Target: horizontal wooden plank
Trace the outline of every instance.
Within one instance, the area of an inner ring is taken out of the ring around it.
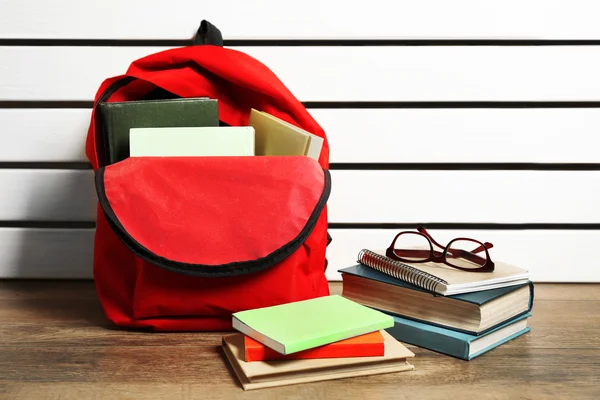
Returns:
[[[596,127],[600,128],[600,109],[355,109],[319,109],[309,110],[326,131],[330,144],[332,162],[341,163],[506,163],[600,163],[600,155],[593,144],[600,143],[600,139],[596,133]]]
[[[87,161],[85,154],[85,141],[91,115],[91,110],[81,109],[0,109],[0,130],[2,134],[0,138],[0,162],[78,162]]]
[[[34,229],[12,228],[0,228],[0,278],[92,278],[93,245],[94,230],[90,229]]]
[[[459,46],[447,47],[431,46],[421,47],[244,47],[239,49],[258,59],[272,69],[301,101],[580,101],[600,101],[600,46],[482,47]],[[91,100],[104,78],[124,73],[133,60],[164,48],[142,47],[38,47],[0,46],[0,59],[5,60],[0,66],[0,100]]]
[[[440,0],[373,0],[363,7],[348,7],[342,0],[323,2],[316,0],[305,0],[291,11],[283,11],[281,3],[274,0],[247,1],[241,0],[223,0],[212,2],[200,2],[189,0],[180,0],[177,7],[168,7],[160,0],[129,0],[125,2],[114,0],[88,4],[63,0],[31,3],[17,0],[1,0],[2,11],[0,15],[0,37],[19,38],[167,39],[187,39],[194,34],[200,19],[206,18],[218,26],[226,39],[319,39],[460,38],[600,39],[600,32],[594,16],[600,11],[597,2],[584,0],[554,1],[532,0],[525,2],[514,0],[484,2],[477,0],[455,0],[451,2]]]
[[[492,223],[571,222],[588,223],[600,221],[600,209],[597,204],[600,199],[600,173],[592,171],[430,171],[332,171],[332,193],[329,201],[331,222],[423,223],[428,222],[487,222]]]
[[[445,243],[458,236],[465,236],[492,242],[495,247],[489,251],[493,259],[513,263],[529,269],[533,280],[537,282],[600,282],[600,271],[593,262],[589,262],[588,254],[579,250],[583,249],[593,249],[600,240],[600,231],[486,230],[467,230],[463,231],[441,230],[430,230],[431,234],[440,242]],[[92,267],[94,229],[72,229],[0,228],[0,278],[92,278]],[[329,280],[340,280],[338,270],[355,264],[358,253],[362,248],[386,248],[396,232],[392,230],[358,230],[330,229],[333,240],[327,251],[329,264],[327,275]]]
[[[456,223],[600,223],[600,210],[597,205],[600,200],[600,172],[594,171],[371,171],[333,170],[332,174],[332,189],[328,204],[330,222],[339,223]],[[0,196],[0,220],[94,221],[96,211],[96,196],[92,170],[50,170],[0,169],[0,187],[11,196]]]
[[[0,186],[4,195],[0,197],[0,220],[67,221],[95,221],[96,204],[97,198],[94,185],[93,172],[89,170],[38,170],[16,169],[0,169]]]
[[[600,109],[575,108],[571,109],[309,109],[310,112],[326,131],[331,147],[330,161],[334,163],[476,163],[481,162],[514,163],[600,163],[600,153],[596,150],[600,140],[596,132],[600,127]],[[90,114],[89,109],[0,109],[0,162],[87,162],[84,149]]]
[[[506,262],[529,269],[532,280],[538,282],[600,282],[600,270],[595,262],[590,262],[588,256],[580,249],[591,249],[596,247],[600,237],[600,231],[577,231],[511,230],[428,230],[438,242],[445,244],[457,237],[468,237],[493,243],[494,247],[490,251],[491,259]],[[329,245],[327,255],[330,261],[327,273],[329,280],[340,280],[339,269],[355,265],[359,251],[364,248],[371,249],[384,249],[388,247],[397,231],[384,229],[378,230],[351,230],[337,229],[329,231],[334,241]]]

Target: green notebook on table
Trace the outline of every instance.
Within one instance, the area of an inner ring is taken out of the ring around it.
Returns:
[[[392,317],[381,312],[364,306],[338,295],[334,295],[239,312],[233,314],[233,328],[247,335],[282,354],[289,354],[335,342],[368,333],[392,327],[395,323]]]
[[[214,127],[219,126],[218,104],[216,99],[202,98],[184,98],[100,103],[98,108],[103,130],[104,144],[104,149],[107,159],[107,164],[112,164],[129,157],[130,141],[130,128],[199,127]]]

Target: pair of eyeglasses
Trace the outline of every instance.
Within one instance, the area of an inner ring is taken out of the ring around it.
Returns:
[[[473,272],[490,272],[494,271],[494,264],[490,257],[488,250],[494,246],[488,242],[484,243],[470,238],[458,238],[454,239],[445,246],[441,245],[433,239],[423,226],[419,226],[416,232],[406,231],[398,233],[394,238],[390,246],[386,251],[386,256],[393,259],[409,263],[419,263],[430,262],[443,263],[451,267],[461,270]]]

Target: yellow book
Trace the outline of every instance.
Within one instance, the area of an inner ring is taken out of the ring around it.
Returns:
[[[315,135],[278,118],[272,115],[252,108],[248,124],[254,128],[255,132],[255,155],[259,156],[263,155],[274,156],[292,156],[301,155],[310,157],[318,161],[324,141],[321,137]]]

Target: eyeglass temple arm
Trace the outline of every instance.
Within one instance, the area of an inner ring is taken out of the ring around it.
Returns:
[[[439,247],[440,248],[444,248],[445,246],[440,245],[426,230],[424,227],[420,226],[416,229],[432,241],[432,243]],[[485,242],[483,246],[479,246],[470,252],[473,253],[477,253],[483,251],[485,250],[483,249],[489,249],[493,247],[493,244],[489,242]]]
[[[482,245],[484,246],[479,246],[470,252],[472,253],[476,253],[486,250],[484,249],[489,249],[493,247],[493,244],[489,242],[486,242]]]
[[[459,249],[454,249],[450,248],[452,253],[449,257],[456,258],[463,258],[477,264],[484,265],[480,262],[489,262],[493,264],[492,260],[489,259],[489,256],[485,258],[474,254],[485,250],[494,247],[490,242],[485,242],[483,246],[479,246],[473,250],[471,252]],[[448,258],[448,251],[447,256]]]
[[[472,262],[480,265],[484,265],[488,261],[487,257],[482,257],[467,251],[462,250],[458,249],[448,249],[450,250],[446,253],[446,257],[455,258],[462,258]]]
[[[440,245],[439,243],[435,241],[432,236],[428,233],[424,227],[420,226],[417,229],[418,231],[424,235],[434,244],[438,247],[443,249],[445,246]]]
[[[450,256],[454,258],[463,258],[473,262],[485,260],[473,253],[478,253],[484,251],[485,249],[489,249],[493,247],[493,244],[489,242],[484,242],[483,246],[479,246],[470,252],[464,250],[458,249],[452,249],[455,251]],[[420,226],[416,229],[423,234],[432,241],[431,242],[440,248],[444,248],[445,246],[440,245],[426,230],[423,226]]]

